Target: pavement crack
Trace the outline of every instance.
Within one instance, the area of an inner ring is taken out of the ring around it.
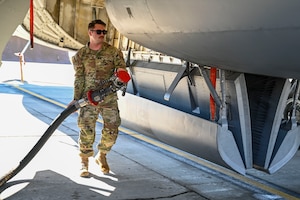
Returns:
[[[127,199],[128,200],[155,200],[168,199],[176,197],[187,194],[191,192],[194,192],[192,191],[187,191],[183,192],[176,194],[165,196],[161,197],[149,198],[143,198]]]

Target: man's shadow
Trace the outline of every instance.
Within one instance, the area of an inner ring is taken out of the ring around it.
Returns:
[[[114,192],[116,192],[116,181],[114,181],[110,178],[105,177],[101,177],[94,174],[90,174],[90,177],[85,179],[96,179],[92,181],[99,183],[92,186],[90,186],[74,182],[74,181],[69,178],[50,170],[46,170],[44,171],[40,171],[36,173],[33,179],[28,179],[13,181],[8,182],[0,188],[0,193],[2,197],[8,200],[13,199],[13,200],[36,199],[46,200],[47,199],[55,200],[68,199],[113,199],[109,196]],[[18,187],[22,184],[28,184],[23,188]]]

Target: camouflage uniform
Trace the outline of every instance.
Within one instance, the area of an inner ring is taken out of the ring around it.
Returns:
[[[72,59],[75,71],[74,92],[74,99],[77,100],[86,97],[86,93],[90,90],[94,90],[99,88],[99,84],[108,79],[112,76],[117,68],[121,68],[126,69],[126,68],[122,53],[117,49],[106,43],[103,43],[102,47],[99,51],[92,50],[86,45],[78,51]],[[118,128],[121,122],[117,101],[118,98],[116,92],[105,97],[104,101],[99,103],[97,106],[88,105],[80,109],[78,120],[78,126],[80,130],[79,144],[80,148],[80,157],[88,157],[93,156],[93,144],[95,140],[95,127],[99,114],[102,116],[104,124],[103,125],[101,142],[98,145],[99,152],[108,153],[116,141],[118,134]],[[103,87],[108,86],[104,84]]]

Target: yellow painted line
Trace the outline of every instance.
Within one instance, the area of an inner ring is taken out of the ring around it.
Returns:
[[[12,86],[19,90],[20,90],[31,95],[46,101],[59,106],[64,108],[68,108],[67,107],[66,105],[53,100],[46,97],[33,92],[18,86],[19,85],[10,85]]]
[[[207,168],[214,170],[218,172],[234,178],[240,181],[256,187],[268,192],[282,197],[288,200],[299,200],[299,198],[290,195],[286,193],[258,182],[247,177],[237,173],[229,169],[225,168],[222,167],[193,155],[173,147],[151,138],[140,134],[136,132],[123,127],[118,128],[123,132],[131,136],[163,149],[192,161],[206,167]],[[59,106],[66,108],[68,107],[66,105],[53,100],[33,92],[26,89],[22,88],[17,85],[12,85],[13,87],[31,95]],[[103,120],[99,119],[97,121],[103,124]]]

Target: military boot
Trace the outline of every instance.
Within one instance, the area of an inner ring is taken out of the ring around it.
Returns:
[[[96,160],[96,163],[100,166],[101,170],[103,173],[104,174],[108,174],[110,170],[106,160],[106,154],[104,153],[98,153],[95,160]]]
[[[88,165],[88,161],[89,161],[88,157],[81,157],[81,161],[82,167],[80,172],[80,176],[83,177],[87,177],[89,176]]]

